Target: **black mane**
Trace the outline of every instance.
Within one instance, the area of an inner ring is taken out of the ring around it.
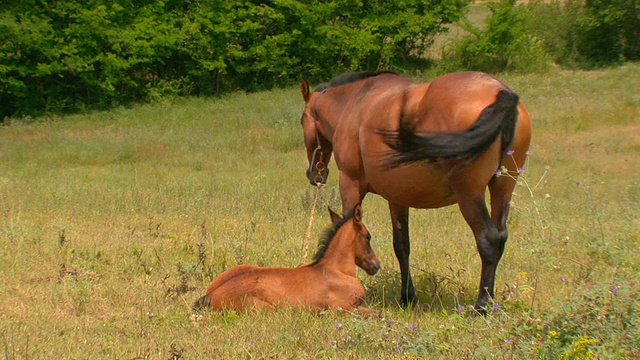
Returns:
[[[317,86],[314,91],[316,92],[323,91],[327,89],[351,83],[371,77],[374,77],[381,74],[395,74],[394,72],[388,71],[372,72],[366,71],[361,72],[348,72],[338,75],[333,78],[327,83],[323,83]]]
[[[337,233],[340,228],[349,220],[354,216],[347,216],[338,222],[325,229],[318,243],[317,251],[313,258],[313,264],[317,263],[318,261],[322,259],[326,252],[331,242]]]

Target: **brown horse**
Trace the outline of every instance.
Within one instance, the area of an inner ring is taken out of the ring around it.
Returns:
[[[355,311],[364,316],[372,316],[378,313],[360,306],[365,296],[365,289],[356,277],[356,264],[370,275],[376,274],[380,267],[380,263],[370,245],[370,234],[362,221],[362,207],[358,204],[353,208],[352,215],[343,219],[329,209],[333,225],[325,231],[312,264],[295,268],[260,267],[251,265],[240,265],[227,270],[214,279],[208,289],[206,294],[194,303],[194,309],[208,306],[216,310],[230,310],[241,311],[259,307],[285,305],[303,308]]]
[[[457,203],[462,214],[474,234],[482,265],[476,309],[482,310],[494,295],[495,272],[507,240],[507,219],[510,201],[516,178],[525,161],[531,137],[531,126],[528,113],[516,94],[494,77],[481,72],[459,72],[438,77],[429,83],[415,83],[395,73],[349,73],[341,75],[311,92],[306,80],[302,80],[301,90],[306,105],[301,119],[309,164],[306,175],[313,186],[327,181],[328,164],[333,152],[339,172],[339,184],[344,215],[370,192],[377,194],[388,200],[393,228],[393,247],[399,262],[402,280],[401,303],[406,305],[415,302],[415,292],[409,268],[410,247],[408,221],[409,208],[439,208]],[[491,215],[485,203],[485,192],[488,186],[491,200]]]

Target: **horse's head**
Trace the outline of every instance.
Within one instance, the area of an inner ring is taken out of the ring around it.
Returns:
[[[311,93],[309,89],[309,85],[307,81],[303,79],[301,83],[301,90],[305,104],[305,108],[301,118],[301,124],[303,128],[305,145],[307,150],[307,154],[309,165],[306,171],[306,175],[308,179],[313,186],[326,183],[329,173],[328,164],[332,155],[332,143],[322,134],[322,130],[318,126],[316,104],[317,100],[323,93],[318,91]]]
[[[353,247],[355,255],[355,264],[371,275],[375,275],[380,268],[380,262],[370,244],[371,236],[367,228],[362,220],[362,209],[360,204],[358,204],[353,208],[352,226],[355,233],[353,243]],[[332,221],[334,224],[342,220],[341,217],[329,209],[330,214]]]

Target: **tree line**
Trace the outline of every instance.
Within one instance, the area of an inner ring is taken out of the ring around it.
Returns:
[[[84,107],[98,108],[174,95],[209,95],[238,90],[256,90],[291,84],[303,75],[315,79],[325,79],[342,70],[383,67],[426,47],[434,36],[444,30],[444,26],[458,20],[467,4],[467,0],[399,1],[373,0],[336,0],[332,1],[296,0],[259,1],[255,0],[70,0],[48,1],[21,0],[5,5],[0,18],[2,63],[0,67],[1,116],[63,110],[80,110]]]
[[[596,66],[640,58],[640,25],[637,0],[566,0],[516,5],[515,0],[504,0],[489,4],[492,14],[481,30],[463,20],[471,0],[269,0],[86,0],[6,0],[0,7],[0,118],[83,111],[179,96],[207,96],[240,90],[251,91],[291,85],[303,76],[315,81],[325,81],[341,71],[387,69],[421,58],[436,36],[447,31],[450,24],[459,24],[470,33],[445,52],[446,70],[470,68],[495,72],[513,69],[529,72],[550,61],[565,62],[567,66]],[[549,25],[540,26],[536,21],[554,21],[562,33],[549,31]]]

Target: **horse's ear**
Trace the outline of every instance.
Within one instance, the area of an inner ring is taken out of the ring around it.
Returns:
[[[353,215],[354,219],[358,222],[362,222],[363,213],[360,202],[357,204],[356,204],[353,210]]]
[[[332,210],[329,206],[328,209],[331,219],[332,223],[335,224],[341,221],[342,219],[340,216],[333,211]]]
[[[300,87],[303,98],[305,102],[309,102],[310,95],[310,91],[308,82],[304,79],[302,79],[301,82]]]

